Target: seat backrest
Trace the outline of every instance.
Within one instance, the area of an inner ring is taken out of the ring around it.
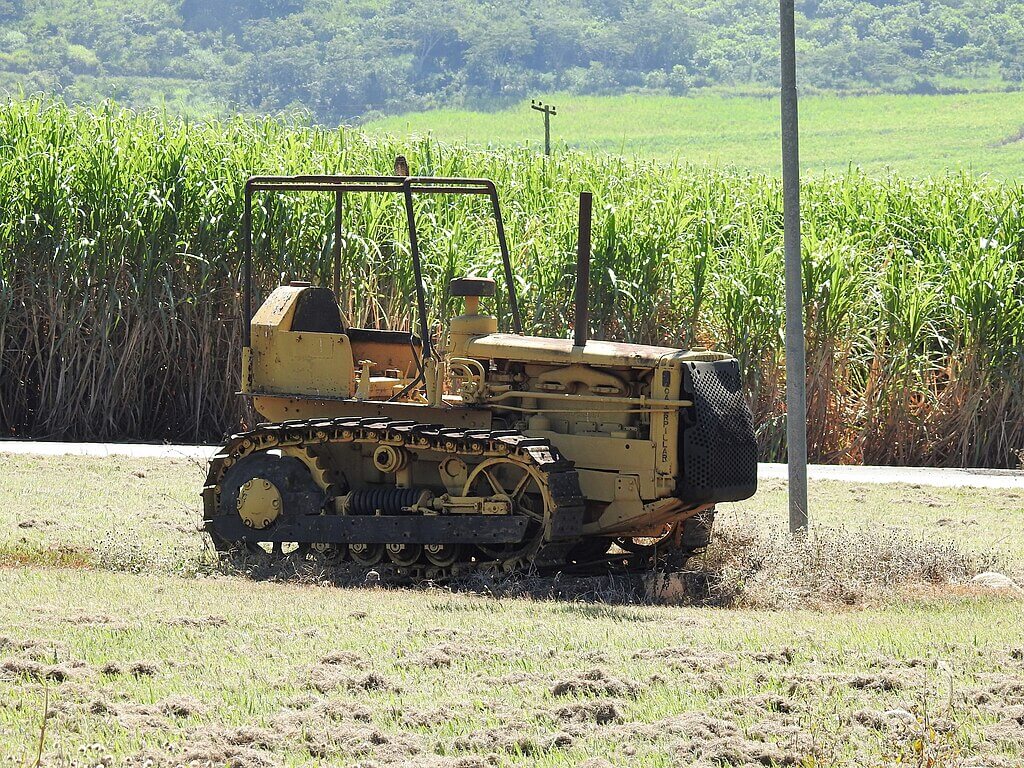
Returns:
[[[322,287],[311,287],[301,292],[297,301],[290,330],[294,332],[313,332],[341,334],[345,333],[338,305],[333,293],[330,289]]]

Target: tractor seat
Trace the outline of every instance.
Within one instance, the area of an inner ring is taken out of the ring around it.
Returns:
[[[408,377],[418,370],[422,341],[409,331],[398,331],[344,327],[336,299],[332,291],[323,287],[309,287],[300,294],[294,312],[291,327],[292,332],[326,333],[347,335],[354,361],[373,360],[372,375],[379,376],[388,370],[398,370]]]

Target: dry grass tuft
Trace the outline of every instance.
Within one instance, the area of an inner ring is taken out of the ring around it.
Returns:
[[[215,627],[223,626],[227,624],[227,619],[222,616],[215,615],[201,617],[185,616],[181,616],[170,619],[165,622],[168,626],[174,626],[198,628]]]
[[[893,597],[905,590],[919,585],[942,586],[961,584],[992,565],[992,558],[963,551],[954,544],[929,540],[897,528],[846,529],[842,528],[816,528],[808,538],[791,537],[783,533],[770,533],[751,524],[718,527],[706,556],[690,563],[698,568],[686,574],[693,599],[730,607],[784,609],[789,608],[829,608],[858,605]]]
[[[326,693],[339,689],[355,691],[398,691],[397,687],[392,684],[383,676],[375,672],[369,672],[355,676],[350,675],[338,670],[334,664],[316,666],[310,672],[308,682],[309,686],[320,693]]]
[[[210,726],[193,733],[183,745],[173,746],[161,752],[147,750],[131,759],[126,765],[144,768],[278,768],[282,762],[269,751],[280,743],[280,737],[264,729],[249,727],[227,728],[216,726]]]
[[[551,688],[551,695],[556,696],[611,696],[616,697],[636,695],[640,689],[639,685],[632,681],[626,681],[610,675],[602,669],[593,669],[575,676],[558,681]]]
[[[142,660],[130,663],[125,670],[130,674],[136,677],[152,677],[156,676],[159,670],[159,665],[153,662]]]
[[[47,665],[31,659],[11,658],[0,662],[0,680],[16,681],[20,678],[25,678],[58,683],[63,683],[82,673],[82,667],[77,665],[65,663]]]
[[[320,661],[321,664],[349,666],[359,668],[363,666],[363,658],[357,653],[352,651],[338,650],[330,652],[322,657]]]
[[[564,722],[586,723],[591,722],[600,725],[623,722],[624,716],[621,710],[621,702],[613,699],[595,699],[569,704],[554,711],[554,717],[558,720]]]
[[[193,697],[184,695],[166,697],[159,703],[158,708],[163,714],[179,718],[185,718],[205,713],[205,708],[198,700]]]

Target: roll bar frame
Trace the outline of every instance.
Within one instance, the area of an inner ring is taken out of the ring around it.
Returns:
[[[340,288],[341,232],[343,197],[346,192],[398,193],[403,195],[417,292],[417,307],[424,358],[430,357],[431,347],[426,309],[426,301],[413,200],[415,194],[483,195],[490,199],[502,261],[514,331],[522,335],[522,325],[505,231],[496,186],[491,180],[480,178],[378,176],[364,175],[307,175],[285,176],[257,175],[249,178],[244,187],[243,230],[243,300],[244,312],[243,343],[247,348],[251,343],[252,297],[252,196],[257,191],[280,192],[306,191],[334,193],[333,290],[337,296]]]

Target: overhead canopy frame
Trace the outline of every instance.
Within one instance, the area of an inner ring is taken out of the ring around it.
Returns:
[[[243,301],[244,311],[243,344],[250,347],[251,338],[252,300],[252,199],[254,192],[326,192],[335,194],[334,237],[332,246],[334,291],[338,294],[340,287],[341,231],[343,196],[346,192],[373,193],[393,193],[403,195],[417,292],[417,307],[424,357],[429,357],[431,351],[426,305],[426,296],[413,201],[416,194],[474,195],[486,196],[490,199],[502,261],[514,331],[521,335],[523,331],[505,231],[496,186],[491,180],[475,178],[379,176],[361,175],[298,175],[294,176],[251,176],[245,184],[243,218]]]

